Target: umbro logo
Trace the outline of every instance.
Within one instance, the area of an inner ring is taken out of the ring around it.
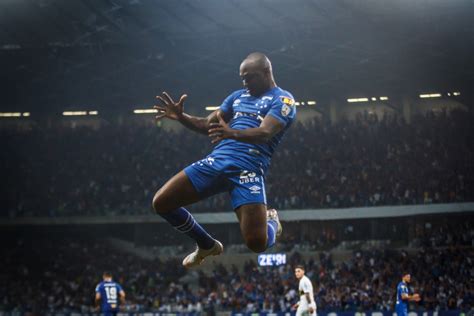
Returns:
[[[249,190],[250,190],[252,194],[260,194],[261,188],[260,186],[254,185],[250,187]]]

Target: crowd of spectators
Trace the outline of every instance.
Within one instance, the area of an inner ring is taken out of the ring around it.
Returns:
[[[316,303],[319,311],[389,311],[394,310],[396,285],[401,281],[402,271],[410,271],[415,281],[410,285],[411,289],[419,293],[423,299],[419,305],[413,305],[411,309],[426,310],[446,310],[451,309],[470,310],[474,301],[474,292],[472,286],[473,250],[446,249],[442,250],[423,249],[412,255],[394,250],[355,252],[350,260],[336,264],[332,261],[330,253],[321,253],[318,264],[314,259],[304,262],[297,253],[293,255],[288,265],[277,268],[258,268],[253,261],[246,264],[243,274],[234,269],[228,270],[221,266],[210,277],[202,276],[200,285],[205,287],[207,292],[211,291],[211,297],[220,309],[249,312],[268,311],[266,312],[290,311],[292,304],[299,300],[295,279],[293,275],[293,266],[302,261],[306,267],[306,274],[313,282]]]
[[[409,125],[400,117],[392,115],[381,117],[362,113],[354,120],[341,120],[335,124],[318,119],[296,124],[290,129],[274,155],[267,179],[267,195],[269,204],[278,209],[325,208],[474,201],[474,134],[473,113],[453,111],[414,117]],[[10,217],[33,216],[71,216],[151,214],[151,202],[154,192],[170,177],[189,164],[204,157],[212,149],[208,138],[187,130],[173,131],[139,123],[103,124],[98,127],[42,127],[36,125],[28,129],[4,128],[0,130],[3,145],[0,170],[5,180],[1,182],[3,205],[1,215]],[[199,203],[190,209],[200,212],[223,212],[231,209],[227,194],[222,194]]]
[[[262,311],[273,312],[290,311],[293,304],[298,301],[297,282],[292,271],[296,264],[305,264],[306,274],[313,282],[315,298],[319,311],[389,311],[394,309],[396,286],[401,279],[401,271],[408,271],[413,275],[410,288],[421,295],[422,302],[412,305],[410,309],[423,310],[472,310],[474,301],[473,277],[474,265],[474,251],[472,247],[422,248],[416,251],[408,252],[393,249],[362,251],[354,251],[350,259],[334,263],[331,252],[323,252],[306,260],[297,252],[293,252],[285,266],[259,268],[254,261],[249,261],[242,267],[216,265],[210,274],[185,271],[177,259],[146,260],[120,252],[104,242],[61,239],[55,240],[43,240],[39,239],[22,241],[7,246],[0,257],[0,311],[29,312],[31,316],[57,312],[78,312],[87,313],[93,311],[94,288],[101,278],[101,273],[106,270],[112,270],[116,281],[121,283],[127,295],[126,311],[196,312],[205,311],[211,315],[217,311],[251,312]]]
[[[112,271],[115,280],[123,286],[128,297],[129,310],[138,310],[158,308],[162,300],[166,300],[168,296],[173,297],[177,295],[173,290],[173,285],[185,272],[178,259],[169,259],[164,262],[157,260],[145,260],[116,250],[105,242],[97,241],[68,239],[48,240],[39,239],[35,240],[24,240],[20,239],[17,243],[4,246],[0,260],[0,278],[2,285],[0,289],[0,310],[6,311],[33,312],[33,315],[43,315],[47,312],[81,312],[85,313],[94,311],[95,286],[101,281],[102,271]]]
[[[425,222],[424,227],[420,225],[415,225],[415,236],[410,242],[410,247],[440,247],[463,246],[470,246],[474,247],[474,229],[472,221],[468,220],[462,223],[451,222],[449,221],[440,225],[433,226],[431,222]]]

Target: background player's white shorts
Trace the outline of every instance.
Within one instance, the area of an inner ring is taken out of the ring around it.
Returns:
[[[308,305],[304,303],[299,305],[296,311],[296,316],[315,316],[317,315],[316,311],[316,307],[313,312],[314,313],[309,313],[308,309]]]

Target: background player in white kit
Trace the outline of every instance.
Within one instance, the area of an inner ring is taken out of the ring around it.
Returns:
[[[297,265],[295,268],[295,275],[299,282],[299,286],[298,290],[300,297],[299,302],[294,305],[293,308],[297,309],[296,316],[308,315],[315,316],[317,307],[314,299],[313,287],[311,282],[309,278],[305,274],[305,268],[301,265]]]

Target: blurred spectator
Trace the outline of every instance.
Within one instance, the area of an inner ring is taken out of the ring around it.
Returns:
[[[373,115],[361,114],[353,121],[342,120],[334,125],[316,119],[304,125],[297,123],[290,130],[277,150],[267,178],[268,203],[277,209],[324,208],[474,201],[474,126],[472,112],[455,112],[414,117],[411,124],[407,124],[399,117],[387,115],[380,119]],[[6,199],[1,216],[17,217],[26,216],[71,216],[128,215],[150,213],[153,194],[170,176],[210,152],[211,147],[207,138],[186,130],[175,132],[141,124],[118,125],[102,124],[101,128],[79,127],[74,128],[56,127],[43,129],[36,127],[28,131],[9,129],[0,130],[3,148],[0,156],[1,164],[0,170],[5,180],[1,182],[2,199]],[[225,193],[192,206],[191,211],[206,212],[220,212],[230,210],[229,200]]]
[[[54,312],[92,312],[95,285],[98,281],[103,270],[116,267],[113,273],[127,293],[126,310],[133,312],[151,311],[170,312],[206,311],[211,314],[218,311],[252,312],[265,311],[270,312],[287,311],[299,299],[296,291],[298,283],[293,274],[295,264],[305,264],[307,275],[313,280],[315,297],[319,311],[351,310],[356,311],[393,311],[396,287],[403,270],[412,273],[412,285],[422,298],[420,304],[411,307],[420,310],[470,310],[473,306],[472,272],[474,268],[474,251],[472,247],[424,248],[409,253],[393,249],[364,251],[355,251],[348,261],[334,263],[330,252],[321,252],[319,257],[304,261],[298,252],[291,254],[288,265],[277,267],[257,267],[255,261],[247,261],[240,270],[236,266],[226,267],[218,264],[210,274],[184,270],[179,261],[174,259],[149,261],[119,252],[106,244],[74,240],[44,240],[38,239],[20,242],[6,246],[0,259],[0,279],[3,285],[0,289],[0,311],[21,311],[41,315]],[[111,255],[103,256],[104,251]]]

